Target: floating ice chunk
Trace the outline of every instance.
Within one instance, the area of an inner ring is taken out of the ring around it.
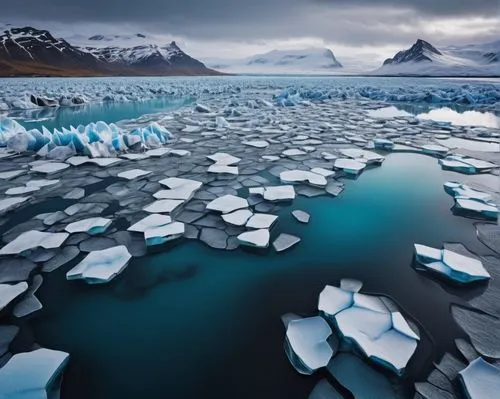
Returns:
[[[131,257],[130,253],[124,245],[121,245],[98,251],[92,251],[77,265],[66,274],[67,280],[83,279],[90,284],[95,284],[106,283],[110,281],[123,271],[126,267]]]
[[[433,155],[435,154],[440,155],[445,155],[450,151],[448,147],[446,147],[434,144],[427,144],[429,145],[425,145],[421,146],[422,152]]]
[[[265,148],[269,146],[269,142],[268,142],[264,140],[252,140],[248,141],[243,141],[242,144],[253,147],[258,148]]]
[[[22,281],[26,281],[29,277],[32,272],[37,266],[34,262],[24,258],[16,258],[8,257],[0,260],[0,283],[9,283]]]
[[[204,113],[211,113],[211,110],[206,106],[202,104],[198,103],[196,104],[195,105],[195,109],[197,112]]]
[[[470,174],[479,173],[489,172],[495,169],[499,166],[493,163],[481,160],[470,157],[465,157],[458,155],[452,155],[438,161],[442,168],[446,170],[453,170],[458,172]]]
[[[155,148],[157,149],[147,150],[145,154],[149,157],[162,157],[170,152],[172,150],[169,148]]]
[[[223,117],[219,116],[217,117],[216,118],[216,125],[218,129],[224,129],[231,128],[231,127],[230,123]]]
[[[65,199],[73,199],[77,200],[83,198],[85,195],[85,190],[82,188],[75,188],[69,192],[65,195],[62,197]]]
[[[220,212],[225,214],[230,213],[236,210],[244,208],[248,208],[249,205],[247,200],[243,198],[236,196],[228,194],[221,197],[217,198],[209,203],[206,207],[207,210]]]
[[[411,328],[407,321],[406,320],[400,312],[391,312],[393,328],[399,332],[407,336],[416,340],[419,340],[420,338]]]
[[[340,149],[339,151],[343,156],[357,160],[362,163],[371,164],[381,164],[385,159],[385,157],[380,155],[377,153],[370,151],[360,149],[356,148],[349,148],[347,149]]]
[[[150,156],[145,153],[129,153],[125,154],[121,154],[120,157],[128,160],[135,161],[143,160],[149,158],[149,157]]]
[[[380,149],[386,151],[390,151],[394,149],[394,142],[391,142],[393,141],[387,139],[383,139],[379,138],[374,140],[374,146],[376,149]]]
[[[270,229],[274,223],[275,223],[278,218],[278,216],[270,214],[258,213],[257,213],[250,217],[251,218],[247,221],[246,226],[247,228],[262,229]]]
[[[24,170],[12,170],[10,171],[0,172],[0,180],[9,180],[13,178],[17,177],[26,173],[28,171]]]
[[[287,170],[280,173],[280,181],[287,183],[301,182],[305,182],[314,186],[323,187],[327,185],[327,181],[325,177],[321,175],[309,171],[295,170]]]
[[[322,175],[322,176],[326,177],[330,177],[335,175],[335,173],[334,171],[318,167],[311,169],[311,172]]]
[[[140,169],[131,169],[133,170],[129,170],[122,172],[120,172],[117,176],[124,179],[131,180],[146,176],[153,172],[149,171],[148,171]]]
[[[0,312],[15,299],[22,294],[28,289],[28,284],[25,282],[20,282],[14,285],[6,284],[0,284]],[[0,388],[1,391],[1,385]]]
[[[86,233],[91,235],[100,234],[106,231],[113,221],[110,219],[99,217],[90,218],[74,222],[66,226],[65,230],[69,233]]]
[[[492,200],[492,196],[489,194],[479,190],[474,189],[464,184],[449,181],[449,182],[444,183],[444,188],[446,192],[455,198],[458,197],[464,197],[484,202],[488,202]]]
[[[253,214],[250,210],[246,209],[241,209],[236,211],[222,215],[223,220],[227,223],[237,226],[244,226],[248,220]]]
[[[32,167],[32,171],[45,174],[48,175],[57,173],[68,168],[71,165],[65,164],[67,163],[53,162],[47,162],[42,164]]]
[[[179,238],[183,236],[185,232],[185,227],[184,223],[178,222],[174,222],[166,224],[149,228],[144,232],[144,236],[146,241],[146,245],[149,246],[160,245],[173,240]]]
[[[163,200],[158,200],[143,208],[146,212],[151,213],[171,213],[185,202],[184,200],[161,199]]]
[[[28,194],[39,190],[41,188],[34,186],[30,187],[26,186],[20,186],[16,187],[13,187],[8,189],[5,193],[7,195],[19,195]]]
[[[211,155],[207,156],[207,158],[215,162],[216,164],[228,166],[233,165],[238,163],[242,160],[241,159],[226,153],[219,152]]]
[[[60,251],[51,259],[44,263],[42,270],[44,272],[51,272],[69,262],[78,256],[80,252],[76,246],[66,246]]]
[[[154,194],[154,197],[158,199],[177,199],[187,201],[191,199],[196,192],[202,187],[203,183],[195,180],[171,177],[166,179],[161,180],[159,183],[170,188],[167,190],[161,190]]]
[[[267,155],[263,155],[261,158],[268,161],[275,162],[273,161],[277,161],[281,158],[279,156]]]
[[[318,310],[323,312],[328,315],[333,316],[341,311],[346,309],[352,306],[354,302],[354,293],[334,286],[329,286],[327,285],[319,295]]]
[[[105,167],[113,165],[122,162],[122,159],[118,158],[109,157],[101,158],[98,157],[90,158],[86,156],[75,156],[66,160],[66,162],[73,166],[79,166],[85,164],[94,164],[101,167]]]
[[[299,237],[292,235],[284,233],[281,233],[276,239],[273,243],[273,246],[277,253],[278,252],[282,252],[291,248],[300,242],[301,240]]]
[[[170,216],[158,214],[151,214],[144,218],[139,221],[127,229],[128,231],[137,232],[144,232],[147,230],[157,227],[163,226],[172,222],[172,220]]]
[[[18,207],[19,206],[28,200],[29,200],[30,197],[13,197],[15,198],[10,198],[0,199],[0,214],[4,213]]]
[[[36,187],[41,188],[55,185],[59,183],[61,179],[51,179],[53,180],[47,179],[34,179],[36,180],[31,180],[26,183],[27,188],[28,187]]]
[[[210,166],[209,165],[208,172],[210,173],[221,174],[225,174],[238,175],[239,171],[237,166],[233,166],[221,165],[217,163]]]
[[[340,169],[342,169],[345,173],[353,175],[358,175],[359,173],[365,169],[366,165],[365,163],[350,159],[344,158],[339,158],[335,160],[334,167]]]
[[[299,210],[295,210],[291,212],[293,213],[292,214],[296,219],[296,220],[302,223],[306,224],[308,223],[310,219],[310,215],[306,212]]]
[[[19,331],[19,327],[11,325],[4,325],[0,326],[0,357],[1,359],[3,355],[9,351],[9,346],[10,344],[14,339]]]
[[[66,233],[57,233],[43,232],[34,230],[30,230],[21,234],[15,239],[0,249],[0,255],[4,255],[19,254],[31,249],[41,247],[45,249],[59,248],[70,234]]]
[[[347,278],[345,278],[341,280],[340,284],[340,288],[345,291],[349,291],[355,293],[359,292],[364,284],[361,281]]]
[[[461,283],[468,283],[476,281],[487,280],[491,277],[483,266],[481,261],[476,259],[472,258],[450,251],[446,249],[440,250],[415,243],[415,248],[416,260],[419,266],[425,270],[431,270],[453,281]]]
[[[69,356],[66,352],[52,350],[41,348],[31,352],[19,353],[14,355],[3,368],[0,369],[0,398],[11,399],[59,399],[59,385],[61,380],[61,376],[68,362]]]
[[[287,149],[289,150],[284,150],[282,153],[282,155],[288,157],[292,157],[304,155],[307,153],[303,151],[298,149]]]
[[[497,367],[487,362],[482,358],[477,358],[470,363],[466,368],[459,373],[461,382],[465,392],[464,393],[467,398],[475,399],[492,398],[496,397],[500,391],[500,369]]]
[[[312,374],[317,370],[327,365],[333,355],[333,351],[327,341],[332,333],[330,326],[323,318],[318,316],[314,317],[306,318],[291,321],[288,325],[286,333],[286,339],[292,353],[286,352],[292,364],[300,374]],[[298,363],[293,360],[296,355]]]
[[[389,368],[398,374],[402,374],[409,360],[415,351],[417,346],[418,334],[414,333],[405,320],[389,311],[381,299],[377,297],[361,294],[340,288],[330,286],[326,286],[319,296],[318,309],[328,317],[333,319],[342,337],[350,342],[354,342],[368,358]]]
[[[173,155],[181,157],[188,156],[192,155],[191,154],[191,152],[187,150],[177,149],[172,149],[169,153],[169,155]]]
[[[294,187],[291,185],[283,185],[279,186],[255,187],[249,189],[249,194],[262,195],[265,200],[274,202],[279,201],[289,201],[294,199],[296,195]]]
[[[457,197],[455,200],[456,208],[474,212],[479,213],[484,216],[491,219],[497,219],[500,212],[497,207],[493,204],[486,203],[472,199],[464,197]]]
[[[32,282],[27,291],[24,298],[18,303],[16,305],[13,310],[13,315],[18,318],[24,317],[42,309],[42,304],[35,295],[36,291],[39,289],[43,282],[43,279],[41,275],[35,275]]]
[[[240,243],[244,245],[260,248],[267,248],[269,245],[270,235],[269,230],[265,229],[256,230],[242,233],[236,237]]]

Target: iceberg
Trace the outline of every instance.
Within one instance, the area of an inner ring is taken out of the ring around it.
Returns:
[[[483,358],[479,357],[471,362],[465,369],[459,372],[459,376],[464,392],[466,398],[474,399],[493,398],[497,396],[500,391],[500,368],[485,361]]]
[[[108,157],[118,152],[123,152],[131,148],[137,149],[146,148],[158,148],[171,140],[173,136],[167,129],[154,122],[145,127],[136,128],[131,131],[123,130],[113,123],[108,124],[102,121],[82,126],[58,129],[50,131],[44,127],[41,132],[37,129],[27,130],[15,121],[7,118],[0,118],[0,147],[7,147],[17,152],[34,151],[39,155],[59,159],[64,159],[74,154],[87,155],[93,157]]]
[[[92,235],[100,234],[106,231],[113,221],[110,219],[99,217],[94,217],[74,222],[66,226],[65,230],[70,234],[77,233],[86,233]]]
[[[59,248],[70,235],[67,233],[57,233],[43,232],[35,230],[31,230],[21,234],[15,239],[0,249],[0,255],[10,255],[21,254],[26,251],[40,247],[46,249]]]
[[[14,355],[7,363],[4,367],[0,368],[0,398],[9,399],[59,399],[59,394],[61,378],[63,372],[69,360],[69,355],[64,352],[40,348],[31,352],[19,353]]]
[[[289,359],[292,364],[299,373],[309,375],[321,368],[326,367],[333,355],[333,351],[327,340],[332,334],[332,330],[328,324],[323,318],[316,316],[317,317],[304,318],[290,321],[286,331],[286,351]]]
[[[132,256],[124,245],[121,245],[102,250],[92,251],[77,265],[66,273],[66,279],[69,280],[83,279],[90,284],[100,284],[109,282],[124,270],[128,264]]]
[[[428,270],[436,273],[454,282],[465,284],[478,281],[484,281],[490,279],[490,275],[486,270],[480,260],[465,256],[446,249],[441,250],[419,244],[415,244],[415,259],[417,264],[416,268],[422,270]]]
[[[336,327],[343,338],[355,344],[367,358],[386,367],[399,375],[403,374],[408,362],[417,348],[418,335],[399,312],[391,312],[380,298],[351,291],[347,289],[330,286],[326,286],[319,296],[318,308]]]

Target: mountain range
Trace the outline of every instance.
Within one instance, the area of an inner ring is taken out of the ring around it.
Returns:
[[[360,74],[390,76],[500,76],[500,41],[481,44],[450,46],[439,48],[419,38],[409,49],[400,51],[391,58],[385,60],[382,66],[375,70],[371,59],[359,59],[345,58],[346,69],[329,48],[311,48],[296,50],[276,50],[240,59],[206,59],[207,66],[202,62],[188,55],[173,41],[167,44],[159,44],[157,39],[141,33],[114,35],[96,34],[90,37],[73,36],[67,39],[56,38],[48,31],[28,27],[18,28],[7,26],[0,34],[0,76],[158,76],[181,75],[219,75],[223,73],[262,74]]]
[[[379,75],[402,75],[406,76],[410,75],[423,76],[500,76],[500,41],[479,44],[460,46],[450,46],[439,49],[428,42],[419,38],[409,49],[398,52],[393,58],[386,59],[381,67],[372,73]]]
[[[5,29],[0,35],[0,76],[143,76],[186,75],[217,75],[221,73],[207,67],[201,62],[184,53],[174,41],[166,45],[129,43],[129,47],[113,43],[120,36],[108,37],[98,34],[87,39],[90,45],[82,46],[74,45],[63,39],[55,38],[48,30],[41,30],[30,27]],[[137,34],[133,36],[138,39],[146,39],[145,35]]]

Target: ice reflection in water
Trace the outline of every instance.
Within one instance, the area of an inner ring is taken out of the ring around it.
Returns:
[[[432,120],[440,122],[449,122],[454,125],[463,126],[480,126],[494,128],[500,128],[500,117],[490,112],[467,111],[460,113],[447,107],[442,108],[433,109],[426,113],[417,114],[417,117],[421,119]]]

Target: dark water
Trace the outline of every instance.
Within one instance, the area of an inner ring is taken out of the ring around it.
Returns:
[[[193,98],[159,98],[142,101],[116,102],[110,102],[92,103],[69,107],[52,108],[48,107],[37,109],[22,111],[13,111],[6,116],[14,118],[27,129],[40,129],[43,125],[50,130],[57,129],[64,127],[83,125],[98,121],[103,121],[107,123],[111,123],[127,119],[134,119],[146,114],[169,111],[174,110],[182,106],[193,102]]]
[[[344,276],[364,280],[364,292],[383,293],[395,299],[420,325],[424,337],[401,385],[409,386],[415,379],[425,379],[433,360],[438,360],[445,351],[454,351],[453,339],[463,335],[449,313],[449,304],[478,293],[478,289],[458,291],[460,295],[410,267],[414,242],[439,247],[445,242],[461,242],[477,253],[485,254],[490,252],[476,240],[474,220],[454,216],[450,210],[454,200],[443,191],[442,182],[464,176],[441,171],[435,159],[415,154],[391,154],[381,168],[367,171],[356,181],[349,181],[341,197],[297,198],[292,206],[282,211],[273,236],[283,231],[301,236],[303,241],[293,250],[277,255],[272,250],[262,255],[241,250],[230,252],[213,250],[199,243],[185,241],[163,253],[134,260],[120,277],[107,286],[93,286],[65,281],[64,276],[71,264],[47,276],[38,294],[45,308],[31,323],[36,341],[43,346],[69,352],[72,358],[63,383],[62,399],[195,398],[268,398],[305,399],[319,377],[299,376],[289,364],[283,350],[284,329],[279,318],[285,312],[312,314],[316,308],[318,295],[325,284],[337,284]],[[312,215],[309,225],[298,224],[289,213],[294,209],[304,209]]]

